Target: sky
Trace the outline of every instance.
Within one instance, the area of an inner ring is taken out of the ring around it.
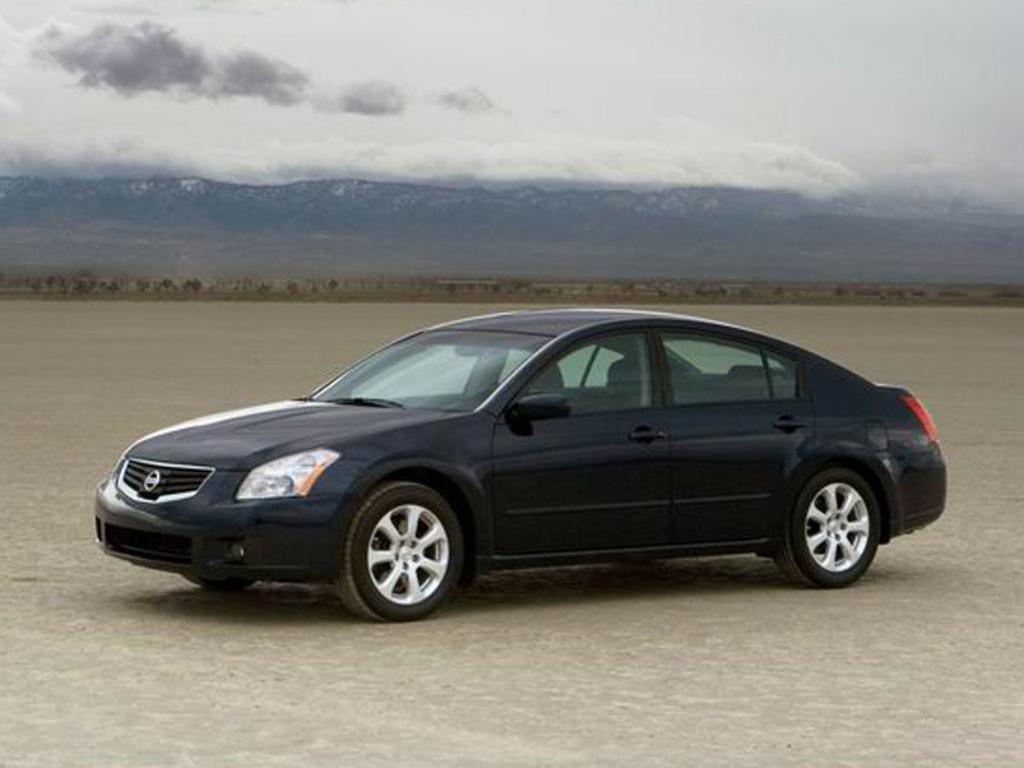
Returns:
[[[876,190],[939,196],[958,195],[1024,210],[1024,101],[1019,83],[1024,66],[1024,3],[1016,0],[189,0],[0,0],[0,175],[97,176],[190,175],[257,183],[344,177],[459,183],[650,187],[715,184],[792,190],[816,196]]]

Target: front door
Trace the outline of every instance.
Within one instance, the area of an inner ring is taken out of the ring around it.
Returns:
[[[570,416],[531,423],[529,431],[502,421],[497,425],[494,440],[493,494],[499,554],[557,553],[669,544],[672,538],[671,485],[668,432],[658,419],[664,412],[655,408],[657,390],[648,334],[638,332],[609,335],[580,343],[541,371],[521,394],[554,393],[565,395],[571,407]]]

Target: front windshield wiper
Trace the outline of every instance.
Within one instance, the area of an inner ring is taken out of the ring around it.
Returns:
[[[379,398],[352,397],[337,398],[321,401],[339,405],[348,405],[383,408],[392,408],[405,409],[404,405],[396,401]]]

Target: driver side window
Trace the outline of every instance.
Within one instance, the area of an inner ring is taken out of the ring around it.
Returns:
[[[607,336],[574,348],[549,365],[534,379],[525,394],[561,394],[568,399],[572,415],[629,410],[651,406],[651,371],[646,338],[642,332]]]

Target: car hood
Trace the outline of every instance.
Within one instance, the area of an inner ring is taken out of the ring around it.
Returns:
[[[267,460],[293,452],[319,447],[340,447],[352,439],[404,426],[450,417],[454,414],[432,411],[352,406],[303,401],[284,401],[219,413],[184,422],[150,434],[133,444],[126,453],[130,457],[164,462],[210,466],[220,469],[249,469]]]

